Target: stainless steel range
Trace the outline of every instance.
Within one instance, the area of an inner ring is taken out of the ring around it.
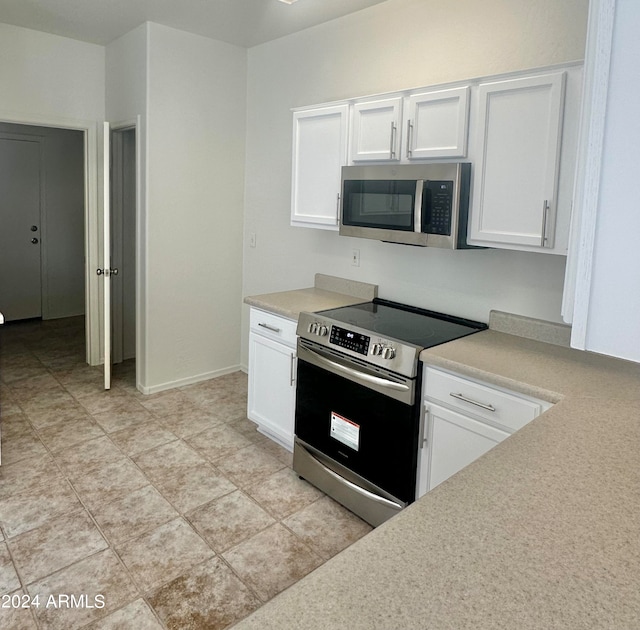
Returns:
[[[418,354],[424,349],[486,329],[485,324],[376,298],[371,302],[313,313],[302,312],[298,322],[298,360],[294,454],[293,467],[298,474],[375,526],[385,521],[414,500],[415,492],[420,423],[421,367]]]

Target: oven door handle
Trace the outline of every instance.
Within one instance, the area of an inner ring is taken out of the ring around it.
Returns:
[[[411,390],[408,385],[364,373],[331,360],[309,348],[304,348],[305,351],[311,353],[320,362],[329,366],[335,370],[357,378],[363,381],[375,384],[384,387],[405,392]]]

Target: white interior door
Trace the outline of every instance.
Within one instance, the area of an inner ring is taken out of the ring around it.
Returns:
[[[104,365],[104,389],[110,389],[111,385],[111,240],[110,236],[111,226],[110,190],[111,186],[110,179],[110,126],[108,122],[103,122],[103,157],[102,170],[103,218],[102,231],[103,253],[102,268],[98,269],[98,273],[103,279],[103,329]]]
[[[41,228],[41,174],[41,139],[5,133],[0,135],[0,307],[6,321],[42,317],[41,294],[41,254],[40,250]]]

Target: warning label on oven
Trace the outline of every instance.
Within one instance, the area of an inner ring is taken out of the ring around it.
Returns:
[[[331,416],[330,436],[357,451],[359,448],[359,442],[360,426],[357,424],[333,412],[332,411]]]

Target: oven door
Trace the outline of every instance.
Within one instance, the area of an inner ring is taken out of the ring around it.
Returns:
[[[398,375],[386,376],[350,361],[348,357],[305,341],[298,341],[298,352],[294,462],[294,469],[299,474],[372,524],[378,525],[414,500],[415,492],[419,423],[419,407],[415,400],[415,379],[406,379]]]

